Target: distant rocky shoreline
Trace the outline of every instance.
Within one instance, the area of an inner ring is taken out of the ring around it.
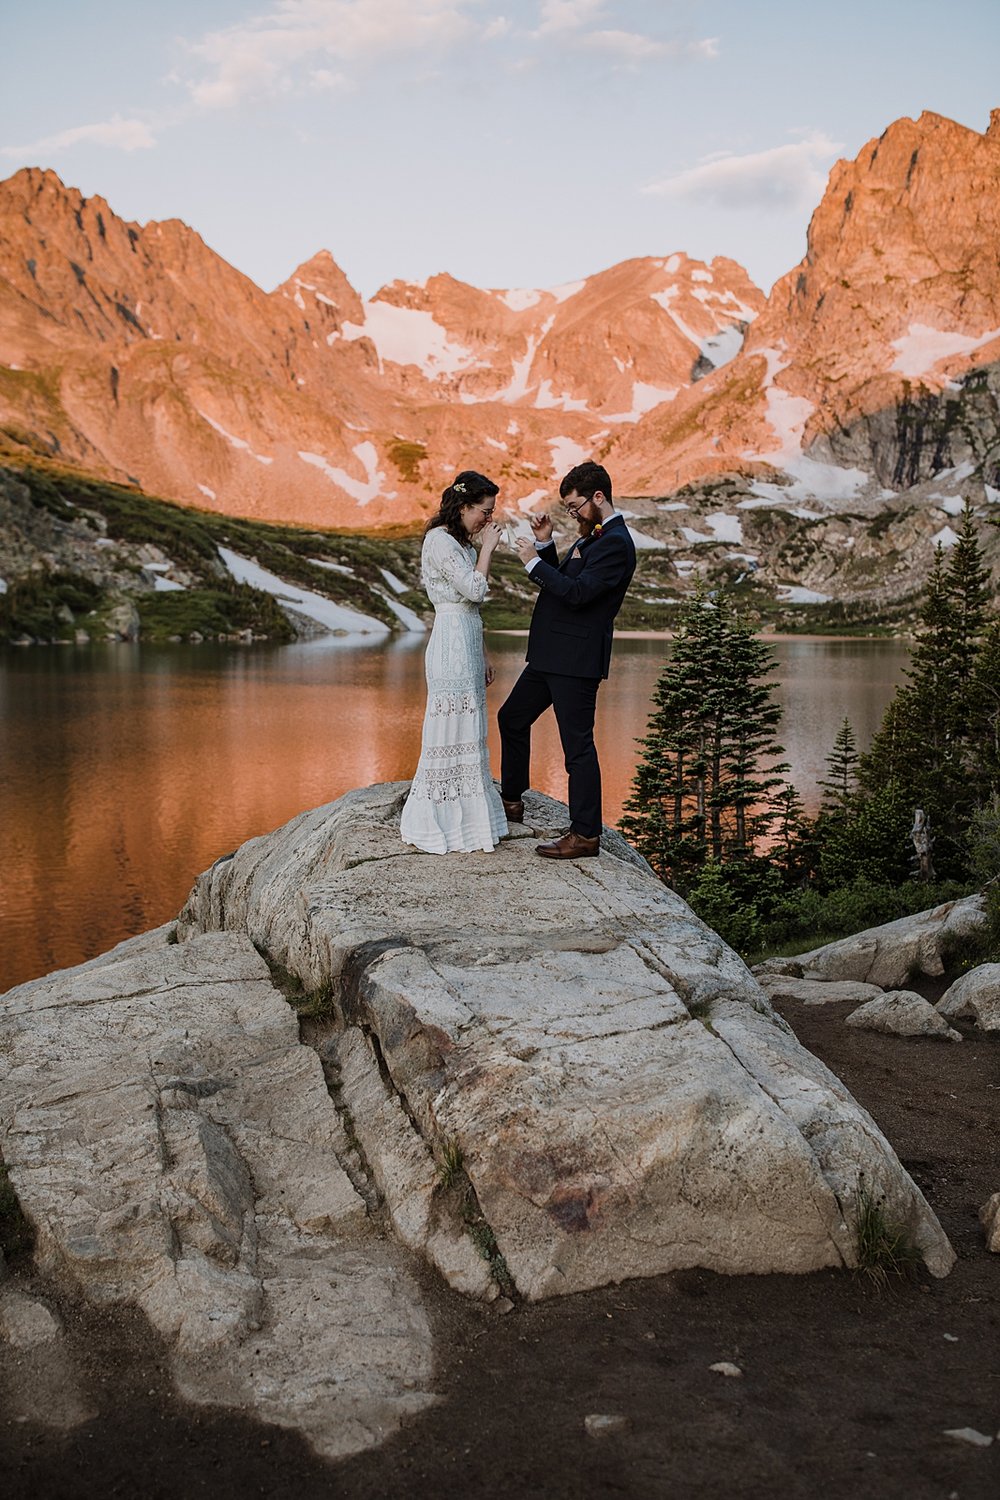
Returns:
[[[325,633],[370,636],[425,630],[431,616],[419,582],[419,533],[310,532],[181,507],[44,460],[29,464],[0,456],[0,640],[17,646],[122,641],[277,643]],[[850,515],[819,514],[763,504],[732,480],[668,501],[633,499],[621,502],[639,548],[639,570],[618,623],[623,632],[670,634],[675,610],[697,582],[728,590],[762,630],[782,634],[906,635],[913,624],[934,540],[950,545],[968,483],[957,477],[949,499],[941,475],[923,500]],[[483,620],[488,629],[526,629],[534,596],[516,557],[498,555]],[[1000,578],[1000,527],[980,526],[985,557]]]

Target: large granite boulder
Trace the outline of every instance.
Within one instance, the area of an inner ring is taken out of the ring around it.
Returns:
[[[216,929],[241,933],[310,991],[330,994],[339,1020],[329,1041],[330,1065],[343,1071],[356,1136],[373,1179],[391,1185],[398,1233],[414,1246],[442,1231],[426,1208],[428,1152],[448,1175],[498,1283],[533,1299],[696,1264],[727,1272],[801,1271],[854,1263],[858,1176],[885,1197],[887,1215],[906,1228],[935,1274],[946,1274],[954,1257],[937,1221],[875,1124],[834,1075],[797,1043],[741,960],[668,889],[626,858],[551,863],[535,857],[530,827],[520,827],[491,854],[427,856],[400,842],[398,825],[405,784],[356,791],[244,846],[200,877],[177,924],[182,945]],[[550,812],[537,817],[529,798],[528,824],[551,825]],[[400,1106],[389,1111],[375,1074]],[[416,1139],[404,1150],[402,1122]]]
[[[948,958],[985,927],[987,921],[981,896],[975,895],[944,903],[935,908],[896,920],[858,933],[796,956],[795,963],[800,976],[812,979],[864,981],[886,990],[901,990],[917,975],[936,977],[944,972]]]
[[[867,1001],[847,1017],[845,1023],[849,1027],[905,1037],[928,1037],[956,1042],[962,1042],[962,1035],[949,1025],[930,1002],[915,992],[900,990],[886,993]]]
[[[972,1018],[979,1029],[990,1032],[1000,1032],[1000,963],[981,964],[968,971],[953,982],[936,1006],[941,1016],[949,1018]]]
[[[753,971],[758,982],[773,1003],[792,1001],[811,1006],[838,1003],[862,1004],[867,1001],[878,999],[884,993],[878,986],[852,980],[828,980],[798,977],[759,966]]]
[[[188,1399],[251,1409],[266,1420],[299,1428],[327,1455],[344,1455],[383,1439],[403,1418],[431,1401],[431,1330],[404,1250],[373,1234],[365,1204],[341,1164],[351,1151],[316,1053],[301,1044],[296,1014],[273,984],[267,965],[243,933],[209,933],[177,946],[167,928],[124,943],[102,959],[21,986],[0,997],[0,1147],[21,1205],[36,1230],[35,1263],[49,1281],[98,1304],[135,1302],[169,1343],[176,1385]],[[8,1295],[3,1314],[23,1338],[42,1340],[44,1313]]]

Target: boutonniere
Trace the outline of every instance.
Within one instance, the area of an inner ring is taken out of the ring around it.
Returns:
[[[598,537],[602,534],[603,528],[601,522],[594,525],[591,535],[594,537]]]

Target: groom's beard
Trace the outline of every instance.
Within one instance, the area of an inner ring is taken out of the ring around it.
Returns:
[[[577,517],[578,537],[570,552],[570,556],[579,555],[580,548],[583,540],[589,539],[594,529],[596,523],[585,519],[581,517]]]

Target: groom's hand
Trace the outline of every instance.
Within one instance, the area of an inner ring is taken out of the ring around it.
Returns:
[[[533,540],[528,537],[520,536],[515,539],[515,543],[517,550],[522,562],[526,564],[539,556]]]
[[[529,515],[528,519],[535,539],[538,543],[548,543],[552,537],[553,527],[551,517],[547,512]]]

